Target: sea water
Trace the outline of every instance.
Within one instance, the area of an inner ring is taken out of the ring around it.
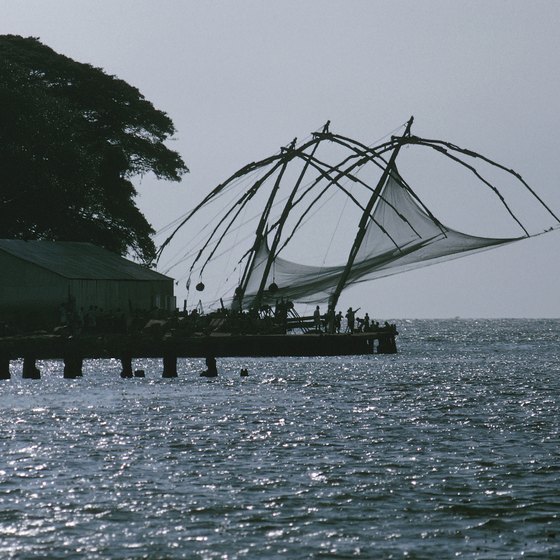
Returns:
[[[218,359],[219,378],[211,380],[198,377],[205,364],[200,360],[180,360],[178,379],[162,379],[160,360],[137,360],[133,367],[145,369],[146,378],[121,379],[117,360],[86,360],[83,379],[63,380],[61,362],[40,362],[42,380],[21,379],[21,363],[12,362],[12,379],[0,383],[0,559],[61,558],[115,559],[366,558],[560,558],[560,320],[444,320],[440,321],[399,321],[399,354],[355,357]],[[248,368],[249,377],[238,375],[242,367]]]

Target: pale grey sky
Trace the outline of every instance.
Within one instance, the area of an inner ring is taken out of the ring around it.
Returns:
[[[477,150],[519,171],[553,208],[560,212],[560,168],[557,154],[560,132],[560,3],[553,1],[367,1],[297,0],[279,1],[101,0],[0,0],[0,32],[39,37],[46,45],[78,61],[90,63],[135,85],[155,106],[167,112],[179,130],[172,144],[183,156],[191,171],[180,184],[167,184],[146,176],[139,184],[139,206],[157,229],[182,214],[208,191],[244,164],[272,154],[296,136],[302,139],[330,118],[332,130],[368,143],[393,130],[414,114],[416,135],[448,140]],[[362,307],[378,318],[427,317],[559,317],[560,237],[559,231],[497,250],[362,285],[344,293],[340,306]],[[456,214],[457,205],[441,201],[440,219]],[[419,169],[419,182],[430,169]],[[189,240],[183,236],[176,243],[184,246]],[[553,225],[550,219],[542,221],[542,227]]]

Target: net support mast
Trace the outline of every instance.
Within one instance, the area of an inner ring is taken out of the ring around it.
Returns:
[[[267,202],[256,231],[254,243],[246,265],[240,286],[237,289],[235,296],[241,309],[243,303],[243,299],[249,280],[255,259],[265,238],[265,227],[277,193],[279,189],[284,173],[289,162],[293,159],[296,139],[284,150],[283,162],[273,188]]]
[[[286,203],[280,218],[277,223],[275,235],[271,246],[269,252],[266,264],[263,272],[258,290],[254,300],[252,306],[257,308],[260,307],[264,291],[266,287],[266,282],[272,266],[276,257],[276,253],[281,236],[284,224],[286,221],[293,206],[293,201],[304,178],[310,163],[308,159],[301,171]],[[312,158],[324,137],[320,137],[314,145],[311,154]],[[323,134],[328,137],[328,127],[329,123],[326,123],[323,129]]]
[[[367,225],[371,215],[372,210],[379,197],[384,186],[393,168],[397,156],[403,144],[402,140],[399,139],[377,185],[372,194],[364,210],[361,218],[356,236],[349,254],[348,260],[335,289],[329,300],[329,308],[335,309],[342,291],[346,285],[356,257],[366,233]],[[402,137],[406,137],[410,135],[410,130],[414,119],[412,116],[407,124]]]

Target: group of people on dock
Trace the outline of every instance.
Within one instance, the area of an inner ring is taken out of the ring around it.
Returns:
[[[295,310],[293,302],[280,297],[274,306],[264,304],[260,309],[253,309],[246,311],[229,309],[223,306],[217,310],[206,314],[197,308],[188,311],[185,304],[184,309],[167,312],[158,309],[142,311],[105,311],[93,305],[86,309],[78,307],[73,299],[70,299],[59,306],[59,326],[54,330],[60,334],[67,333],[74,336],[83,334],[130,333],[142,332],[150,336],[159,337],[171,332],[188,336],[218,332],[225,332],[235,334],[285,334],[290,331],[296,331],[337,334],[369,333],[389,330],[394,327],[387,322],[383,325],[371,320],[367,312],[361,317],[356,316],[359,309],[349,308],[344,316],[342,311],[337,312],[330,306],[325,314],[321,313],[320,305],[317,305],[312,316],[300,317]]]
[[[315,332],[322,332],[334,334],[346,333],[351,334],[358,332],[375,332],[393,327],[386,321],[382,327],[377,321],[372,321],[367,311],[362,318],[355,316],[360,308],[355,310],[351,307],[348,308],[344,318],[346,319],[344,329],[342,328],[343,322],[343,316],[342,311],[336,312],[330,305],[326,314],[322,314],[318,304],[313,312],[313,323]]]

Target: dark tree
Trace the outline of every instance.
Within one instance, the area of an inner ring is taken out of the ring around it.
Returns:
[[[165,113],[154,108],[137,89],[91,65],[80,63],[57,53],[34,38],[5,35],[0,37],[0,237],[7,238],[88,241],[123,255],[130,251],[147,265],[155,258],[155,247],[151,237],[153,230],[134,202],[136,191],[131,181],[132,177],[152,172],[159,178],[177,181],[188,171],[180,155],[165,146],[164,141],[175,132],[173,123]]]

